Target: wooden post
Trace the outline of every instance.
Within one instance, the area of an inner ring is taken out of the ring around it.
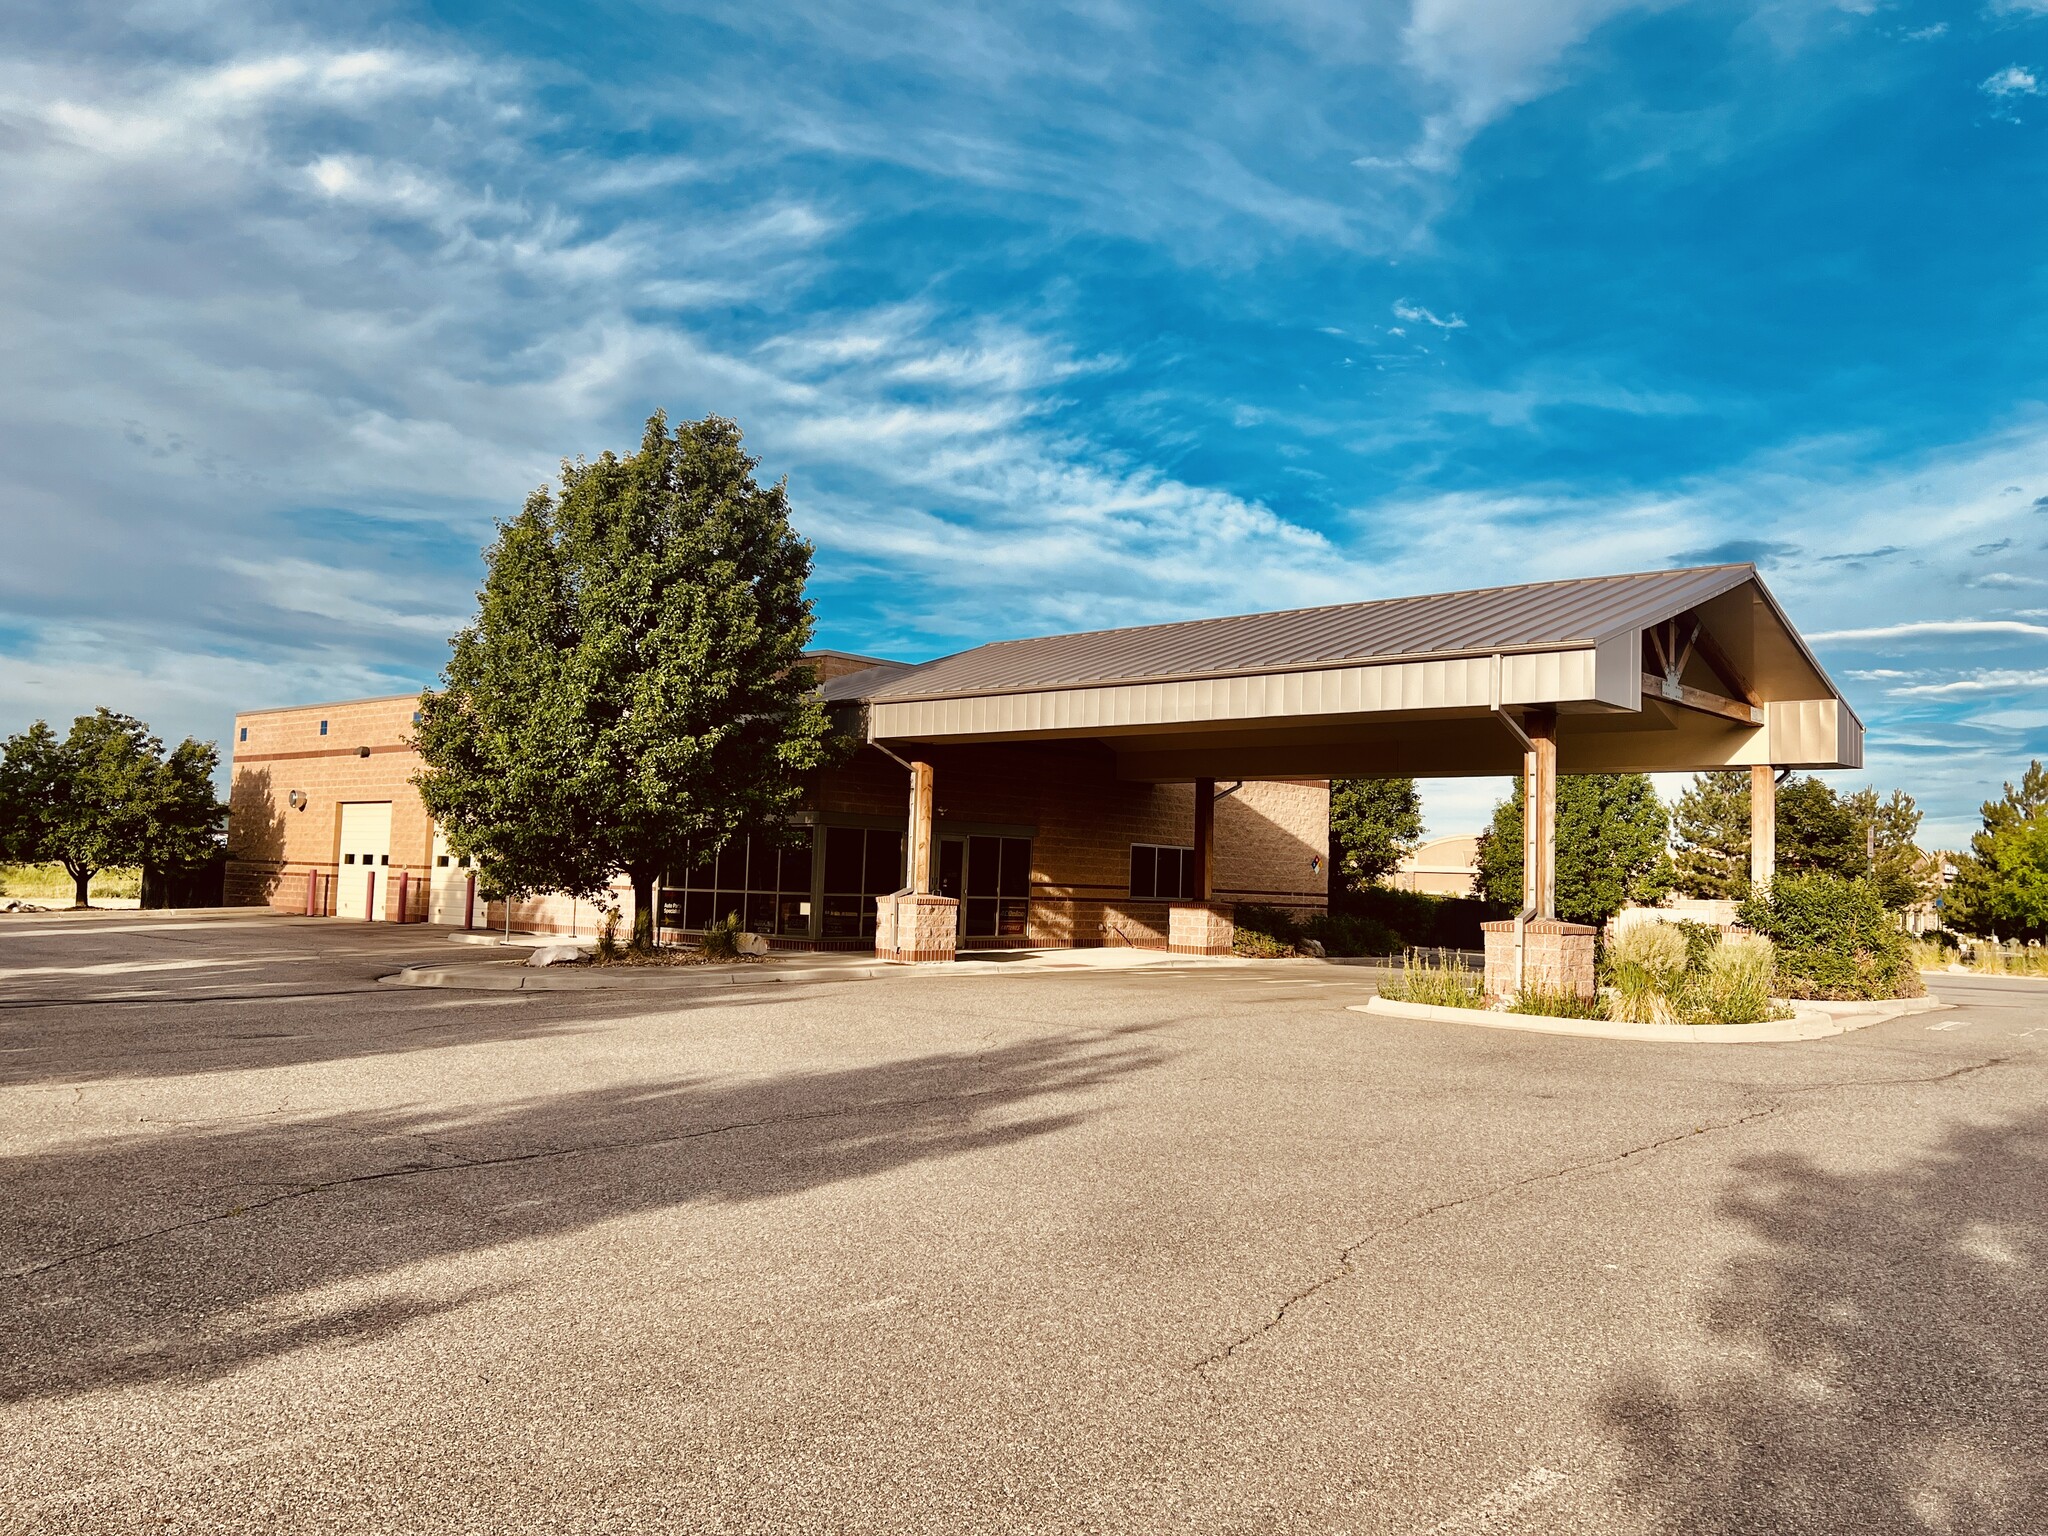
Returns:
[[[1770,765],[1752,765],[1751,770],[1750,882],[1753,889],[1760,892],[1767,889],[1775,874],[1775,768]]]
[[[932,765],[921,761],[911,762],[909,815],[906,854],[908,865],[906,887],[914,894],[927,895],[932,893],[932,872],[934,780]]]
[[[1193,900],[1206,903],[1214,900],[1214,856],[1215,782],[1213,778],[1199,778],[1194,781],[1193,876],[1191,883]]]
[[[1548,711],[1531,711],[1521,722],[1534,750],[1525,753],[1524,901],[1539,919],[1556,917],[1556,872],[1557,769],[1556,716]]]

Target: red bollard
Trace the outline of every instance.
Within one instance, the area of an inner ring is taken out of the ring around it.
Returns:
[[[403,923],[409,921],[409,871],[401,870],[397,880],[397,914],[396,921]]]
[[[304,916],[313,917],[320,915],[317,910],[319,877],[317,871],[309,869],[306,875],[306,898]]]
[[[374,869],[367,873],[367,885],[365,907],[365,920],[370,921],[377,920],[376,905],[376,873]]]
[[[468,930],[474,928],[474,921],[476,886],[476,877],[473,872],[467,877],[466,888],[464,929]]]

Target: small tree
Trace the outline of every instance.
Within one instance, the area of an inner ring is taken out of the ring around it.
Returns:
[[[1422,841],[1422,822],[1419,796],[1414,778],[1337,780],[1330,787],[1330,838],[1333,855],[1339,859],[1344,889],[1358,890],[1372,885],[1391,873]]]
[[[2024,939],[2048,938],[2048,771],[2039,760],[2032,762],[2018,785],[2004,784],[2002,797],[1982,803],[1982,827],[1972,837],[1970,853],[1957,858],[1957,877],[1943,906],[1948,924],[1973,934]]]
[[[1558,916],[1573,921],[1599,924],[1629,901],[1654,902],[1670,889],[1670,864],[1665,852],[1667,815],[1646,774],[1568,775],[1558,779],[1556,898]],[[1497,806],[1490,827],[1481,834],[1477,864],[1482,895],[1502,905],[1519,908],[1523,901],[1523,784],[1518,777],[1509,799]]]
[[[1736,899],[1748,893],[1751,799],[1748,770],[1701,772],[1681,795],[1672,817],[1675,888],[1686,896],[1709,899]]]
[[[62,742],[43,721],[9,740],[0,756],[0,839],[12,859],[60,862],[74,880],[75,906],[88,906],[91,878],[103,869],[139,866],[173,871],[205,861],[216,842],[226,813],[211,784],[218,762],[215,746],[188,738],[166,756],[162,742],[140,721],[101,707],[94,715],[78,717]]]
[[[653,943],[653,885],[660,872],[746,828],[772,832],[795,805],[804,777],[827,759],[828,721],[802,654],[813,625],[804,589],[813,550],[791,530],[785,485],[759,486],[736,424],[714,416],[669,429],[655,414],[635,455],[563,464],[559,495],[538,489],[490,547],[478,618],[455,637],[441,689],[425,694],[415,742],[426,765],[416,783],[454,851],[477,857],[486,882],[511,896],[545,889],[595,897],[618,870],[633,881],[635,948]]]

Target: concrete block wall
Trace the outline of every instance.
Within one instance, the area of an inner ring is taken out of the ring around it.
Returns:
[[[331,875],[337,870],[340,803],[390,801],[392,809],[389,876],[380,870],[380,897],[388,916],[397,917],[397,874],[409,874],[409,908],[424,913],[433,829],[411,781],[421,762],[409,745],[418,696],[400,696],[238,714],[231,739],[230,810],[225,899],[232,905],[265,905],[298,913],[306,910],[308,873]],[[306,796],[303,810],[289,804],[294,789]]]

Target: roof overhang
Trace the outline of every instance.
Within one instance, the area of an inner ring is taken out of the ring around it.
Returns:
[[[872,739],[956,744],[1092,739],[1113,750],[1127,779],[1497,775],[1518,771],[1521,749],[1496,715],[1543,711],[1557,714],[1560,772],[1686,771],[1763,764],[1816,768],[1859,767],[1863,727],[1754,574],[1691,597],[1691,605],[1667,616],[1634,612],[1630,623],[1578,644],[1348,660],[1339,664],[921,694],[915,670],[869,699],[868,734]]]

